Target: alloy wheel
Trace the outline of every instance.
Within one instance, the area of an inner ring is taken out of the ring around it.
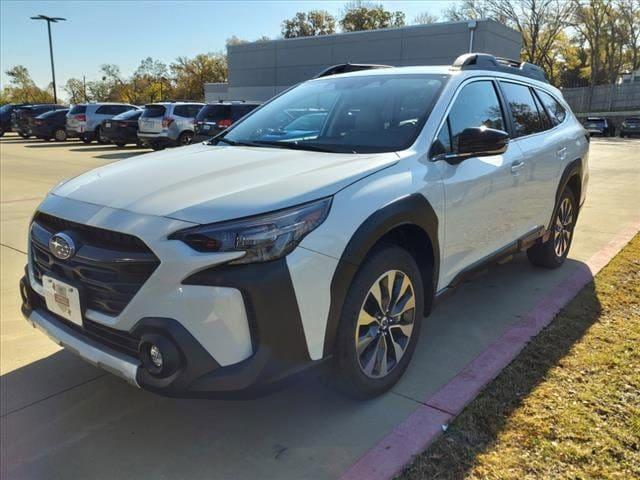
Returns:
[[[398,365],[408,346],[413,332],[416,311],[414,287],[409,277],[400,270],[389,270],[379,277],[369,290],[359,312],[355,334],[355,346],[359,365],[363,373],[370,378],[381,378],[385,376]]]
[[[564,198],[561,203],[557,214],[554,229],[554,250],[557,256],[561,257],[565,254],[569,247],[573,228],[573,223],[574,219],[572,201],[568,198]]]

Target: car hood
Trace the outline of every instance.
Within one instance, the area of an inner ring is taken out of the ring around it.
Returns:
[[[195,223],[208,223],[232,219],[279,209],[331,195],[361,178],[397,162],[399,157],[394,153],[368,154],[345,154],[266,148],[198,144],[144,155],[97,168],[63,183],[52,191],[53,195],[141,214],[169,217]]]

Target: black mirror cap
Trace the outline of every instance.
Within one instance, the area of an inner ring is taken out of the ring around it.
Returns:
[[[485,127],[475,127],[467,128],[460,133],[457,140],[457,154],[464,157],[479,156],[498,155],[506,152],[510,138],[508,133],[504,131]]]

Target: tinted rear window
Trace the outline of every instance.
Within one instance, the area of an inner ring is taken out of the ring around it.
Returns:
[[[134,110],[130,110],[120,114],[112,118],[115,120],[134,120],[138,118],[139,118],[142,113],[142,111],[135,109]]]
[[[81,114],[85,114],[86,112],[86,105],[75,105],[77,106],[73,106],[69,111],[69,114],[72,115]]]
[[[640,123],[640,118],[629,118],[625,120],[626,123],[631,124],[636,124]]]
[[[150,118],[161,117],[165,115],[166,109],[163,105],[147,105],[144,110],[141,116],[144,118]]]
[[[231,113],[231,105],[207,105],[202,108],[197,117],[197,121],[208,122],[217,122],[226,119],[230,119]]]
[[[58,117],[65,116],[68,112],[67,108],[62,110],[53,110],[42,114],[41,116],[39,117],[44,119],[47,118]]]

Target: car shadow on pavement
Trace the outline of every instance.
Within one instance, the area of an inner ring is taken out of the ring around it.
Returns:
[[[76,146],[72,143],[62,142],[47,142],[39,141],[43,143],[29,145],[25,145],[26,148],[48,148],[61,147],[65,147]]]
[[[142,150],[144,151],[136,151],[117,153],[98,155],[94,158],[96,158],[111,160],[116,160],[125,159],[144,154],[150,151]]]
[[[601,317],[602,307],[597,294],[590,269],[586,264],[580,263],[576,274],[581,273],[591,276],[591,280],[556,316],[552,322],[540,332],[496,378],[485,387],[475,400],[470,403],[450,426],[445,435],[439,439],[421,456],[416,458],[413,466],[405,471],[403,480],[423,478],[466,478],[476,464],[476,459],[492,448],[509,422],[512,414],[522,406],[532,392],[548,378],[549,372],[560,364],[587,332]]]
[[[136,152],[151,151],[143,147],[133,146],[124,147],[120,147],[113,145],[108,145],[90,146],[88,145],[84,147],[80,146],[78,148],[73,148],[69,151],[76,152],[103,152],[124,151],[124,150]]]

